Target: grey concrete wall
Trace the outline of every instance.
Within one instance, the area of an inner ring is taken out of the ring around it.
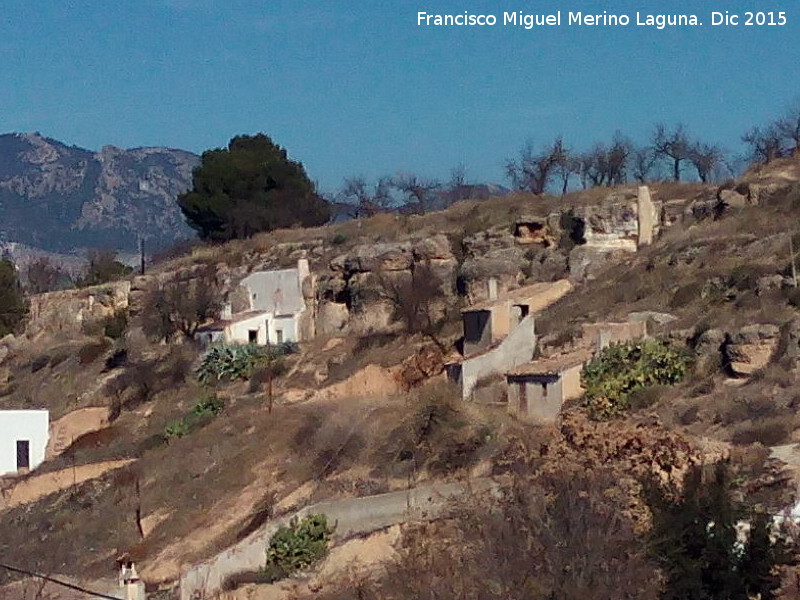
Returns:
[[[470,397],[475,386],[480,379],[496,374],[502,374],[520,365],[532,360],[536,344],[534,315],[528,315],[519,324],[496,348],[484,353],[464,360],[461,364],[462,398],[466,399]]]
[[[462,317],[464,332],[464,352],[465,356],[469,356],[489,347],[492,342],[492,332],[491,315],[490,311],[472,311],[463,313]]]
[[[330,522],[336,523],[335,538],[340,539],[370,533],[396,524],[416,520],[430,520],[438,518],[445,514],[453,499],[475,492],[496,491],[500,485],[488,478],[480,478],[467,483],[434,484],[403,491],[315,504],[270,522],[237,544],[213,557],[183,572],[180,582],[180,600],[208,600],[220,591],[225,579],[237,573],[257,570],[265,565],[266,549],[270,539],[280,526],[285,525],[294,517],[300,518],[312,514],[325,514]]]

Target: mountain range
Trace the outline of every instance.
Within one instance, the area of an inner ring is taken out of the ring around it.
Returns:
[[[194,235],[186,224],[175,198],[191,186],[193,168],[199,164],[199,156],[183,150],[157,147],[128,149],[106,146],[97,152],[65,144],[37,133],[12,133],[0,135],[0,244],[17,243],[51,252],[70,253],[82,248],[111,248],[124,251],[136,250],[140,235],[151,249],[166,246],[178,239]]]

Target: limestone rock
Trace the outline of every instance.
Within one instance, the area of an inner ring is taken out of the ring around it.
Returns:
[[[724,363],[728,368],[732,375],[747,377],[768,364],[775,352],[779,341],[779,327],[768,324],[755,324],[746,326],[733,333],[728,335],[722,347]]]
[[[414,260],[419,261],[449,261],[454,259],[451,247],[450,241],[443,233],[412,241],[412,252]]]
[[[317,309],[316,322],[317,333],[321,335],[335,334],[344,329],[348,322],[350,315],[346,304],[324,301],[319,304]]]

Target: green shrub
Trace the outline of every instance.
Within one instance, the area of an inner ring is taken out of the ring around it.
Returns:
[[[188,418],[184,417],[169,423],[165,429],[165,436],[167,440],[179,439],[188,435],[191,431],[191,424]]]
[[[609,346],[585,366],[581,374],[582,384],[586,392],[585,405],[593,419],[603,420],[619,415],[631,408],[631,394],[644,388],[656,385],[673,385],[679,382],[686,374],[692,361],[690,354],[684,350],[675,347],[664,341],[650,340]]]
[[[340,232],[333,235],[330,242],[332,246],[337,246],[345,244],[348,240],[347,236]]]
[[[164,438],[168,441],[185,437],[200,427],[210,419],[222,412],[224,405],[223,401],[214,394],[204,396],[198,400],[191,412],[187,415],[168,424],[164,432]]]
[[[193,408],[192,414],[199,417],[207,415],[217,416],[223,409],[224,405],[223,401],[214,394],[213,394],[202,397]]]
[[[300,520],[293,518],[287,526],[280,527],[272,537],[266,551],[266,563],[264,571],[272,581],[284,578],[294,572],[308,567],[323,557],[326,553],[333,529],[328,523],[325,515],[321,514],[307,516]]]
[[[276,346],[265,347],[254,344],[221,344],[212,346],[202,359],[197,371],[199,381],[204,384],[227,380],[248,379],[253,376],[258,367],[278,362],[284,356],[296,353],[299,348],[295,342],[285,342]]]

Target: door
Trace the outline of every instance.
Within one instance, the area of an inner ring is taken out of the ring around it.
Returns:
[[[248,342],[251,343],[257,343],[258,337],[258,330],[254,330],[250,329],[252,330],[248,330]]]
[[[30,469],[30,442],[27,440],[19,440],[16,442],[17,468],[18,471]]]
[[[281,329],[276,329],[276,343],[281,345],[284,341],[283,334],[283,330]]]

